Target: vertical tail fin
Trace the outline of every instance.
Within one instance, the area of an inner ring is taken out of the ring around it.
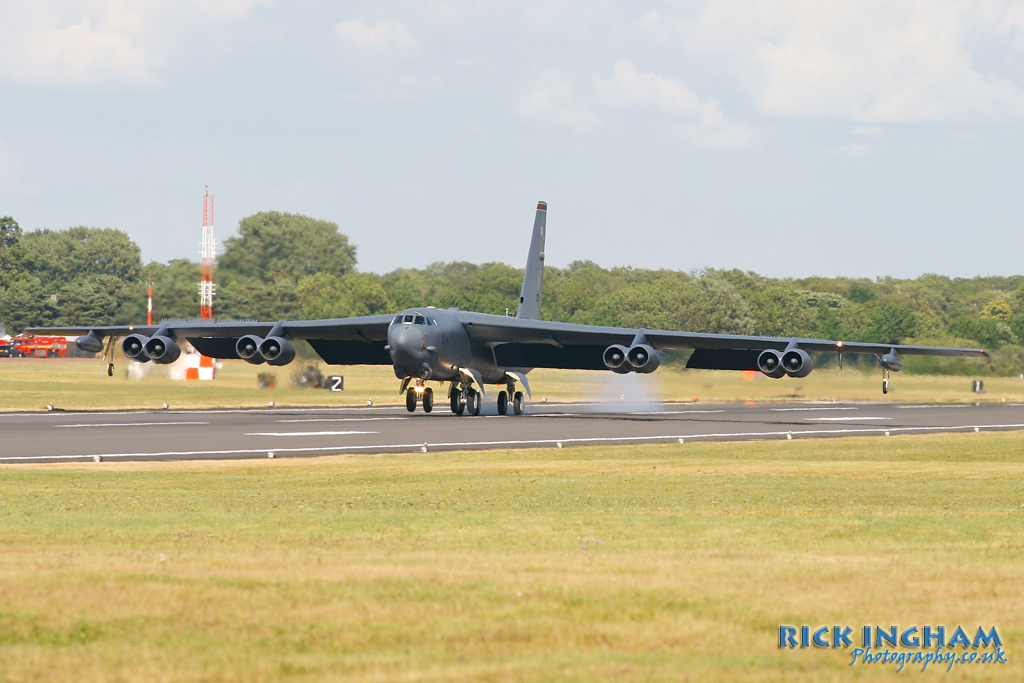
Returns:
[[[516,315],[517,318],[534,319],[541,319],[541,302],[543,283],[544,254],[546,230],[546,216],[547,206],[546,202],[538,202],[537,209],[522,288]]]

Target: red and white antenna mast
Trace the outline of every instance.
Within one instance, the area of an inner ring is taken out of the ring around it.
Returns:
[[[201,247],[201,280],[199,284],[200,302],[200,318],[204,320],[212,320],[212,302],[215,291],[215,286],[213,280],[214,263],[216,255],[216,243],[213,232],[214,228],[214,196],[210,194],[207,186],[203,201],[203,225]]]

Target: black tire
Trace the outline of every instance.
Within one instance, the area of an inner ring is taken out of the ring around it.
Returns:
[[[107,375],[111,378],[114,374],[114,363],[110,362],[107,367]]]
[[[505,391],[501,391],[498,395],[497,400],[497,411],[499,415],[506,415],[508,408],[508,395]]]
[[[416,406],[416,397],[414,389],[409,389],[406,393],[406,409],[410,412],[415,412]]]
[[[479,393],[472,389],[467,391],[467,409],[471,415],[476,416],[480,414],[481,406],[481,397]]]
[[[423,390],[422,401],[423,411],[426,413],[431,413],[433,406],[433,392],[431,388],[428,387]]]
[[[513,408],[515,415],[522,415],[524,408],[524,397],[522,392],[515,392],[513,399]]]
[[[465,397],[462,392],[455,390],[451,395],[451,409],[454,414],[461,416],[465,412],[466,406],[466,402]]]

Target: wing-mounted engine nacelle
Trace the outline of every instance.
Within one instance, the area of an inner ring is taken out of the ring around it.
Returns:
[[[266,360],[260,353],[259,349],[264,340],[258,336],[252,335],[247,335],[240,338],[236,343],[236,352],[239,357],[249,363],[258,365],[264,363]]]
[[[103,351],[104,345],[101,337],[98,336],[93,332],[91,330],[89,334],[80,336],[76,338],[75,343],[80,350],[90,353],[99,353]]]
[[[638,344],[629,349],[627,355],[627,359],[632,370],[639,373],[650,373],[657,369],[660,365],[660,356],[654,348],[645,344]]]
[[[766,349],[759,354],[757,361],[758,369],[767,376],[773,378],[782,378],[786,373],[786,369],[783,364],[782,353],[774,349]]]
[[[125,337],[122,342],[122,351],[127,358],[139,362],[148,362],[150,358],[145,350],[145,346],[150,338],[140,334],[132,334]]]
[[[895,353],[891,352],[880,356],[880,364],[887,370],[897,372],[903,369],[904,363],[903,359]]]
[[[782,356],[782,365],[787,373],[790,377],[799,378],[805,377],[810,374],[813,369],[813,364],[812,360],[807,352],[798,348],[794,348],[786,351]]]
[[[146,355],[155,363],[160,364],[168,364],[172,363],[178,359],[181,353],[181,349],[174,340],[169,337],[161,335],[152,337],[146,342],[144,347]]]
[[[291,362],[295,357],[295,349],[287,340],[281,337],[272,336],[263,340],[258,347],[259,353],[269,365],[278,366],[282,366]]]
[[[630,350],[623,346],[616,344],[607,347],[603,354],[603,362],[608,369],[620,374],[625,374],[633,370],[633,366],[626,360]]]

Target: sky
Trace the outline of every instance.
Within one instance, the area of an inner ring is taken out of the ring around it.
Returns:
[[[547,265],[563,267],[581,258],[609,267],[752,270],[773,277],[837,276],[1008,275],[1024,273],[1024,0],[758,0],[647,2],[532,0],[305,1],[261,0],[43,0],[0,3],[0,214],[13,216],[25,230],[82,225],[123,229],[141,246],[144,260],[199,259],[204,187],[215,196],[217,240],[235,235],[240,218],[265,210],[299,213],[335,222],[357,247],[358,269],[378,273],[440,261],[501,262],[523,267],[537,200],[548,201]]]

